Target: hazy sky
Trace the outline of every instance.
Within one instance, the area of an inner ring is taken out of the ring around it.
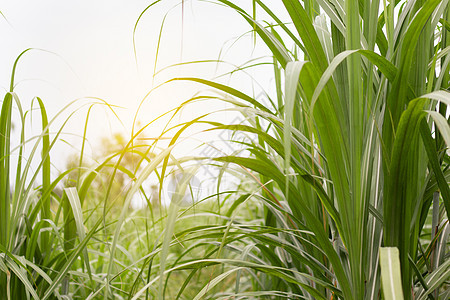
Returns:
[[[252,28],[235,11],[202,1],[185,1],[183,24],[180,1],[163,1],[150,8],[142,17],[136,31],[136,43],[137,63],[133,48],[133,30],[138,17],[152,1],[137,0],[131,1],[109,0],[71,1],[49,0],[22,0],[6,1],[0,0],[0,10],[9,21],[0,20],[0,32],[3,41],[0,58],[0,83],[3,90],[8,90],[13,62],[20,52],[28,48],[37,48],[52,52],[34,51],[28,52],[19,63],[16,76],[16,90],[25,109],[29,109],[31,100],[36,96],[42,97],[51,118],[70,101],[85,97],[96,97],[125,108],[116,110],[121,123],[104,107],[97,106],[92,112],[88,133],[92,146],[97,148],[99,138],[120,130],[129,132],[138,105],[148,92],[155,86],[171,78],[181,76],[196,76],[209,79],[226,71],[232,70],[229,64],[219,68],[215,63],[190,65],[171,68],[160,73],[153,82],[153,75],[158,38],[163,20],[166,14],[156,70],[175,63],[200,60],[217,59],[221,53],[221,59],[237,65],[268,54],[267,49],[259,44],[254,45],[252,36],[248,34],[242,38],[236,39]],[[137,118],[143,123],[149,122],[162,113],[178,105],[204,86],[182,83],[168,85],[155,91],[145,101]],[[218,79],[250,93],[257,91],[249,78],[242,75]],[[224,104],[210,103],[187,108],[182,115],[185,120],[203,112],[224,108]],[[80,135],[86,113],[85,108],[76,113],[65,132]],[[266,67],[267,72],[255,72],[251,74],[265,87],[269,86],[271,78],[270,67]],[[149,129],[149,134],[157,134],[163,125],[156,125]],[[235,1],[245,7],[250,7],[252,0]],[[76,137],[66,135],[67,140],[76,145]],[[90,101],[80,99],[74,107],[78,107]],[[60,117],[64,120],[72,108]],[[62,157],[71,151],[63,151]]]

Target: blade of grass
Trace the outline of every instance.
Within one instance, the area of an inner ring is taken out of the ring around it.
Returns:
[[[380,250],[381,279],[382,281],[384,298],[387,300],[403,300],[403,294],[401,281],[400,266],[399,252],[397,248],[393,247],[381,247]]]

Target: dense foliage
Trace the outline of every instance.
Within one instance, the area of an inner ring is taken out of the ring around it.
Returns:
[[[23,111],[19,95],[14,92],[15,69],[24,51],[14,64],[10,88],[3,99],[0,123],[0,290],[7,299],[62,299],[67,296],[76,299],[116,298],[139,299],[350,299],[449,299],[449,247],[450,175],[448,149],[450,142],[449,112],[450,98],[450,12],[448,0],[409,1],[349,0],[312,1],[282,0],[289,19],[283,21],[271,10],[270,1],[252,0],[248,12],[233,1],[217,0],[211,2],[233,9],[249,23],[249,27],[271,52],[276,95],[256,98],[225,84],[199,78],[174,78],[165,85],[186,81],[218,90],[217,97],[196,95],[171,112],[175,116],[182,107],[194,101],[227,101],[246,121],[234,124],[222,124],[206,115],[168,129],[173,135],[169,145],[162,150],[156,147],[157,139],[148,144],[137,142],[137,138],[151,122],[135,132],[127,144],[92,166],[84,164],[84,142],[76,164],[55,178],[50,177],[51,151],[64,128],[52,129],[54,119],[48,120],[43,100],[37,98],[43,127],[39,136],[26,138],[26,123],[31,112]],[[174,159],[170,154],[184,131],[199,124],[213,130],[245,133],[248,139],[234,141],[248,150],[213,158]],[[150,203],[151,197],[143,185],[151,173],[156,173],[162,188],[172,166],[185,172],[167,209],[132,211],[128,206],[137,193]],[[198,160],[218,167],[217,192],[187,208],[179,207],[180,200],[190,189]],[[241,184],[224,191],[221,179],[226,172],[236,176]],[[22,129],[17,147],[11,147],[12,123]],[[267,20],[257,21],[257,11],[261,11]],[[56,191],[63,182],[67,186],[62,193]],[[101,102],[88,105],[108,105]]]
[[[176,79],[200,82],[228,93],[241,103],[237,106],[249,121],[245,124],[218,125],[214,127],[254,133],[258,137],[246,145],[252,156],[228,156],[217,158],[228,169],[232,163],[240,167],[244,177],[250,172],[258,186],[248,197],[259,198],[266,206],[265,221],[257,227],[239,224],[230,219],[220,246],[236,247],[247,256],[236,260],[211,260],[209,252],[203,263],[227,265],[228,272],[246,270],[254,280],[251,286],[237,287],[227,295],[258,291],[262,295],[315,298],[370,299],[380,298],[379,246],[397,248],[401,270],[401,284],[405,299],[433,297],[447,299],[449,270],[448,247],[448,214],[450,209],[448,179],[448,147],[449,62],[448,1],[398,1],[389,3],[377,1],[282,1],[291,20],[281,20],[270,10],[270,3],[256,0],[251,11],[246,11],[231,1],[216,1],[237,11],[250,25],[273,54],[277,98],[262,102],[229,87],[198,79]],[[264,23],[256,21],[257,8],[271,18]],[[394,265],[394,261],[380,261],[388,269]],[[385,297],[389,298],[389,279],[385,288]],[[426,222],[432,222],[431,236],[426,226]]]

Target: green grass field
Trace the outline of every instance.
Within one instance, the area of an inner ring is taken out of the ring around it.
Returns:
[[[272,91],[259,98],[239,90],[224,81],[193,77],[173,78],[162,84],[167,87],[183,81],[196,86],[200,92],[167,113],[173,121],[185,107],[201,101],[227,103],[228,111],[241,115],[234,123],[217,121],[212,112],[180,124],[169,123],[159,139],[141,139],[144,129],[153,125],[152,120],[136,129],[121,147],[102,154],[95,164],[88,161],[85,151],[86,129],[79,133],[83,142],[74,160],[56,177],[52,175],[52,149],[60,142],[76,101],[54,116],[48,116],[43,99],[34,98],[34,108],[22,107],[21,95],[15,92],[15,70],[29,50],[19,54],[12,71],[10,88],[3,96],[0,124],[0,299],[412,299],[450,299],[449,216],[450,206],[449,127],[450,83],[450,6],[448,0],[386,1],[372,0],[279,0],[284,6],[287,19],[280,19],[271,7],[272,1],[255,0],[243,1],[212,0],[210,4],[233,10],[244,19],[255,42],[263,43],[272,55],[263,62],[251,62],[232,73],[271,64]],[[171,153],[181,142],[184,132],[194,129],[203,132],[230,132],[225,142],[245,150],[211,157],[174,157]],[[193,177],[205,166],[216,172],[209,184],[208,195],[196,197],[191,205],[180,205],[184,196],[194,195]],[[166,192],[163,188],[180,173],[169,203],[157,203]],[[27,125],[31,116],[40,120],[40,135],[28,136]],[[150,16],[161,1],[150,2],[135,24]],[[139,210],[130,208],[130,203],[138,196],[149,205]],[[146,186],[151,175],[158,179],[157,191],[149,192]],[[88,105],[110,106],[102,101],[93,100]],[[62,126],[56,124],[57,117],[66,120]]]

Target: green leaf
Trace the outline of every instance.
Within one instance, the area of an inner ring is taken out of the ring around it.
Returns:
[[[419,300],[425,300],[429,294],[430,294],[438,288],[446,281],[450,278],[450,259],[447,259],[443,264],[439,266],[439,268],[434,271],[430,274],[425,277],[425,280],[429,288],[430,289],[426,290],[425,289],[421,291],[417,298]]]
[[[35,290],[33,286],[30,282],[27,277],[27,273],[25,269],[21,268],[13,261],[7,259],[5,263],[6,263],[7,266],[17,277],[23,283],[26,290],[34,299],[38,300],[40,299]]]
[[[380,247],[380,257],[381,277],[383,289],[384,298],[387,300],[403,300],[403,294],[401,281],[400,267],[399,252],[397,248],[393,247]]]
[[[64,191],[66,194],[72,209],[71,209],[74,218],[78,236],[80,241],[84,240],[86,236],[84,227],[83,214],[79,197],[77,191],[76,187],[72,187],[68,188],[65,188]],[[89,260],[88,252],[87,248],[83,248],[83,256],[85,263],[86,268],[92,281],[92,275]]]

